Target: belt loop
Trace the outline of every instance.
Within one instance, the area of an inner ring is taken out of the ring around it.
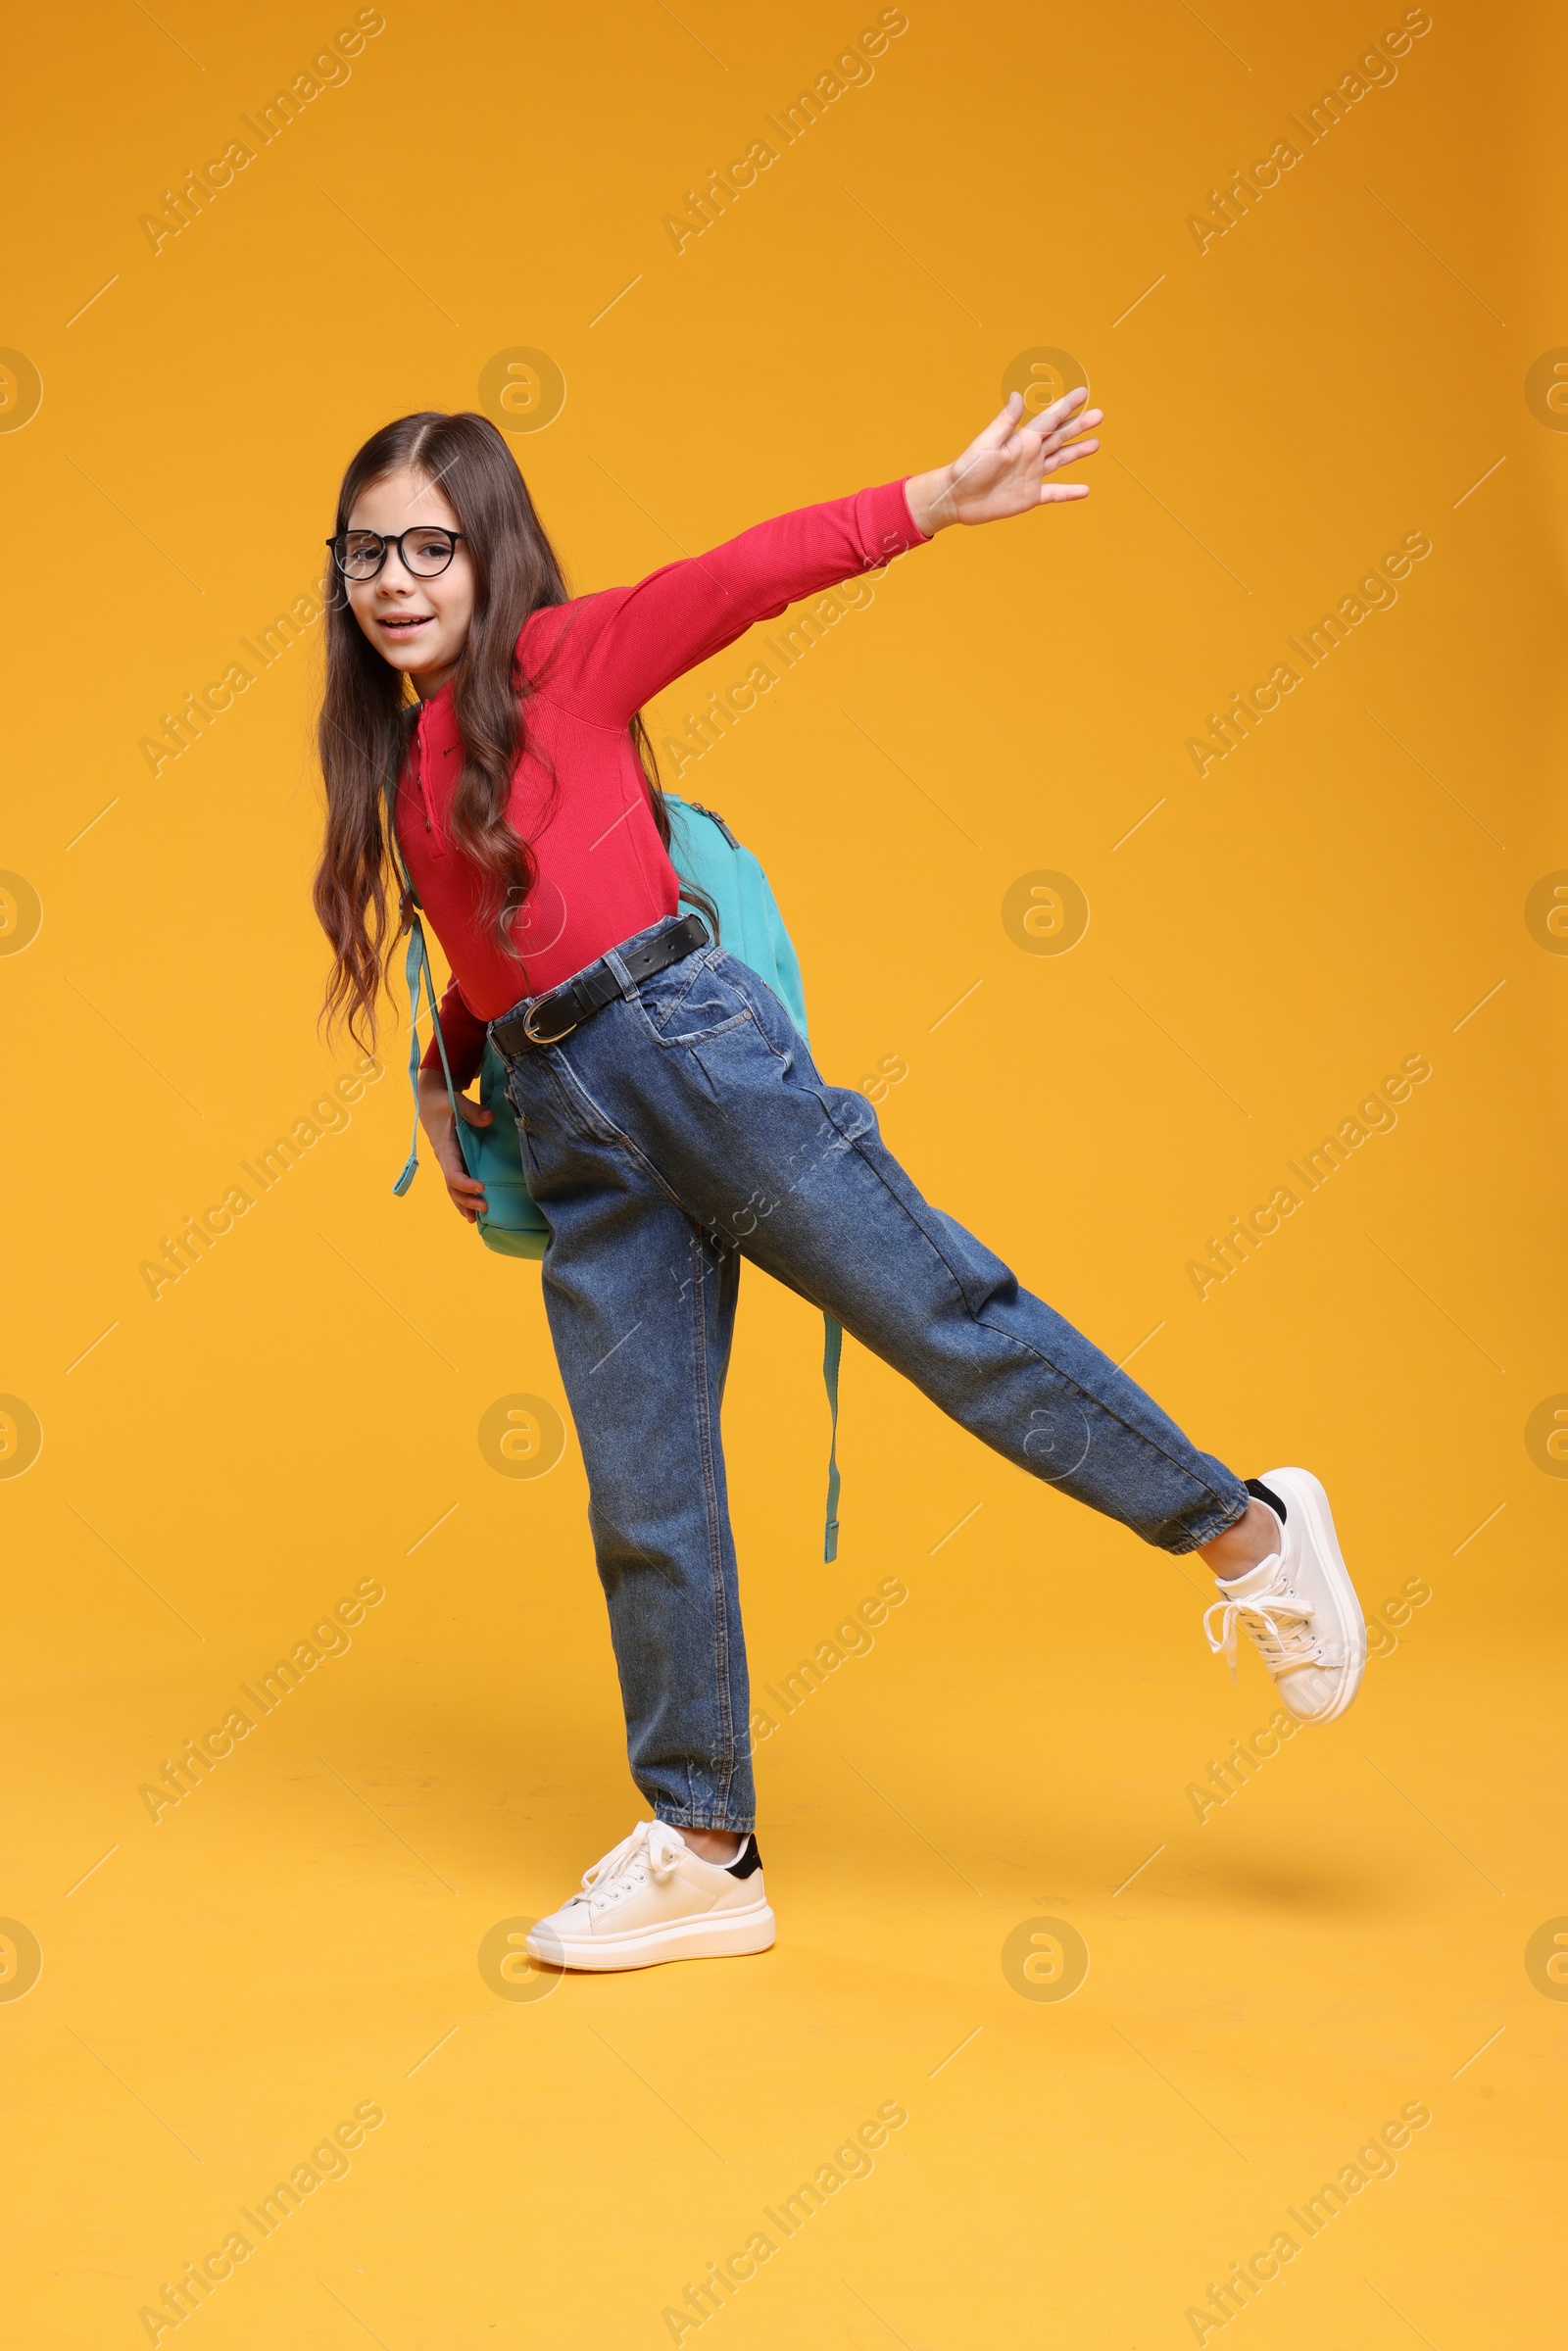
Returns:
[[[606,966],[612,971],[623,994],[629,995],[634,992],[635,984],[618,950],[612,948],[605,953],[603,959]]]

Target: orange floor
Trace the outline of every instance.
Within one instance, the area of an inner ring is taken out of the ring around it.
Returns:
[[[1038,1494],[853,1354],[850,1437],[845,1557],[811,1564],[813,1478],[747,1480],[740,1514],[755,1558],[775,1511],[789,1520],[793,1572],[751,1578],[754,1673],[778,1689],[884,1584],[908,1595],[785,1715],[760,1751],[765,1860],[782,1935],[772,1954],[601,1980],[519,1971],[507,1946],[632,1819],[572,1458],[536,1483],[491,1478],[471,1442],[401,1480],[313,1476],[291,1502],[243,1372],[158,1507],[125,1513],[104,1465],[81,1465],[73,1502],[35,1479],[37,1586],[15,1605],[13,1903],[43,1949],[43,1975],[9,2014],[17,2340],[45,2349],[135,2340],[137,2316],[216,2254],[204,2340],[334,2347],[365,2331],[393,2351],[691,2341],[710,2266],[740,2254],[741,2278],[702,2322],[740,2343],[955,2346],[1020,2340],[1145,2346],[1215,2335],[1209,2291],[1263,2255],[1246,2332],[1266,2344],[1552,2344],[1556,2295],[1541,2265],[1557,2207],[1563,2010],[1540,1934],[1563,1907],[1554,1651],[1508,1603],[1544,1536],[1521,1472],[1493,1471],[1501,1508],[1474,1537],[1453,1492],[1395,1494],[1347,1448],[1346,1534],[1371,1601],[1418,1592],[1341,1725],[1279,1743],[1267,1683],[1249,1657],[1234,1688],[1200,1641],[1198,1576]],[[807,1317],[755,1283],[730,1417],[786,1408],[813,1436]],[[156,1824],[140,1788],[236,1705],[255,1728]],[[385,1464],[418,1342],[386,1336]],[[320,1660],[286,1696],[261,1680],[320,1623]],[[1276,1750],[1216,1800],[1213,1771],[1241,1739]],[[326,1612],[368,1583],[373,1598],[344,1642]],[[340,1327],[368,1344],[385,1307],[368,1295]],[[301,1426],[292,1473],[318,1448]]]

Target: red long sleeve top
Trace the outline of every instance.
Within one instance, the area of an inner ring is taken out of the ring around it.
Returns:
[[[902,480],[762,522],[702,557],[667,564],[634,586],[613,588],[533,612],[518,637],[519,663],[532,688],[525,703],[525,750],[512,777],[509,821],[533,846],[539,879],[510,926],[521,960],[509,959],[480,915],[480,876],[447,832],[447,816],[463,759],[449,684],[422,705],[395,803],[398,842],[425,914],[447,955],[454,976],[441,1002],[441,1020],[455,1082],[466,1086],[482,1062],[486,1024],[522,999],[559,985],[633,933],[677,910],[678,881],[658,833],[628,723],[647,700],[763,618],[927,541],[914,523]],[[440,1066],[433,1036],[423,1064]]]

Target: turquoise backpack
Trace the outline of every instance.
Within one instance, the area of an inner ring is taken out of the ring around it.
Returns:
[[[389,818],[388,829],[409,910],[410,936],[405,966],[411,1010],[410,1081],[417,1103],[419,997],[422,984],[453,1107],[459,1143],[468,1173],[483,1183],[487,1206],[477,1225],[486,1247],[506,1256],[543,1258],[550,1229],[526,1188],[514,1112],[507,1096],[505,1061],[487,1040],[479,1083],[480,1104],[493,1114],[490,1126],[475,1129],[458,1111],[417,901]],[[760,976],[779,998],[805,1040],[807,1019],[799,961],[762,867],[712,810],[665,795],[671,830],[670,856],[683,891],[697,890],[716,910],[722,945]],[[840,1476],[836,1456],[842,1326],[824,1315],[823,1376],[829,1403],[831,1427],[823,1560],[836,1559]],[[417,1106],[409,1157],[392,1190],[400,1197],[409,1190],[417,1168]]]

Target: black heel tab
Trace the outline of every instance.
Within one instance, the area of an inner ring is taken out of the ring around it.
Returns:
[[[1288,1515],[1286,1504],[1274,1492],[1255,1479],[1246,1479],[1244,1483],[1248,1492],[1273,1510],[1283,1525]]]
[[[750,1834],[738,1859],[726,1867],[728,1874],[742,1881],[761,1868],[760,1851],[754,1834]]]

